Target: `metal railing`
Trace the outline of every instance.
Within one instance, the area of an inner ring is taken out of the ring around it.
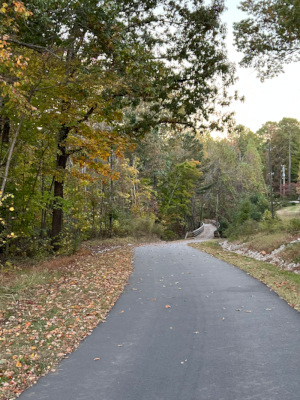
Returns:
[[[189,237],[195,237],[202,233],[204,230],[204,226],[203,222],[201,222],[200,227],[195,230],[191,232],[187,232],[185,238],[186,240]]]

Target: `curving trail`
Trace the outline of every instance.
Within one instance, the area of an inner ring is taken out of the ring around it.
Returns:
[[[219,400],[299,400],[300,386],[299,376],[300,366],[300,315],[264,285],[233,266],[188,246],[186,240],[167,244],[149,245],[136,248],[135,270],[125,291],[108,316],[106,323],[100,325],[81,345],[78,349],[59,365],[57,372],[49,374],[20,396],[21,400]],[[204,231],[205,238],[211,234],[211,227]],[[200,236],[195,240],[204,240]]]
[[[195,238],[196,241],[200,239],[201,241],[213,239],[214,237],[214,232],[216,229],[216,227],[214,225],[210,224],[204,224],[204,230],[200,235]]]

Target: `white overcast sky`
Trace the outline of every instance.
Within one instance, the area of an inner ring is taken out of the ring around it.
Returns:
[[[249,68],[241,68],[237,66],[237,75],[239,79],[235,87],[238,91],[240,95],[245,95],[245,103],[236,102],[230,108],[237,113],[235,117],[237,124],[241,124],[249,128],[255,132],[267,121],[273,121],[278,122],[284,117],[300,119],[300,63],[285,65],[285,72],[274,78],[266,80],[262,83],[256,76],[256,71]],[[242,54],[237,52],[234,48],[233,44],[232,23],[241,20],[246,15],[236,8],[240,2],[239,0],[226,0],[225,2],[228,9],[223,16],[223,21],[227,23],[228,35],[228,56],[231,61],[237,62],[242,58]]]

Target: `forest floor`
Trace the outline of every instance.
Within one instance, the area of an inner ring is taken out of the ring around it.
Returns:
[[[56,368],[57,363],[77,348],[80,342],[101,322],[105,322],[105,317],[123,291],[132,270],[133,248],[144,241],[131,238],[126,239],[86,242],[75,255],[53,258],[33,265],[24,263],[15,265],[1,271],[0,276],[0,400],[8,400],[16,398],[23,390],[36,382],[39,377]]]

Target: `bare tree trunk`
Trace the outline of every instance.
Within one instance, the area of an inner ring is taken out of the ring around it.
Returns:
[[[15,133],[12,141],[10,145],[7,161],[6,163],[4,175],[1,187],[1,191],[0,198],[1,200],[3,197],[6,185],[10,167],[12,156],[14,149],[16,144],[17,138],[19,134],[25,118],[25,114],[22,114],[21,118]]]
[[[291,133],[289,133],[289,152],[288,169],[288,192],[290,196],[291,188]]]
[[[273,195],[273,175],[272,170],[271,153],[271,146],[269,141],[268,146],[268,155],[269,173],[270,193],[270,197],[271,209],[272,219],[274,219],[274,212]]]

